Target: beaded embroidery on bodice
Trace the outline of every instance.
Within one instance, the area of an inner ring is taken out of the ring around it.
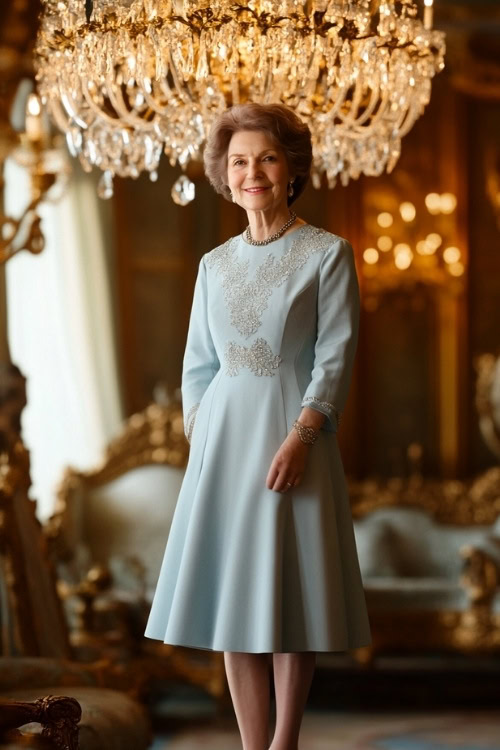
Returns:
[[[206,267],[213,269],[220,275],[224,301],[230,316],[230,322],[244,338],[248,338],[257,332],[262,324],[262,316],[267,307],[273,290],[279,287],[295,272],[302,268],[314,253],[328,250],[337,236],[317,227],[306,224],[296,230],[290,248],[277,257],[270,251],[251,274],[250,269],[250,258],[240,260],[235,253],[240,241],[240,236],[233,237],[204,255]],[[257,376],[274,376],[283,360],[279,353],[274,353],[270,344],[264,337],[258,337],[247,347],[232,339],[225,342],[223,362],[225,374],[236,377],[244,367]],[[340,413],[333,404],[311,396],[304,399],[304,405],[315,402],[339,420]],[[189,441],[192,433],[199,404],[195,403],[185,418],[185,431]],[[250,245],[248,251],[253,252]]]
[[[261,375],[274,376],[273,370],[279,366],[282,360],[280,355],[274,355],[268,342],[262,338],[257,338],[249,348],[240,345],[233,341],[227,341],[225,351],[226,371],[230,376],[238,375],[240,367],[246,367],[252,371],[255,375]]]
[[[266,308],[273,290],[283,284],[292,274],[303,266],[312,254],[330,247],[332,242],[332,235],[324,230],[306,224],[296,231],[296,235],[289,249],[278,259],[272,253],[268,253],[264,260],[256,269],[252,278],[248,278],[249,260],[238,260],[235,256],[235,250],[239,237],[233,237],[206,255],[206,264],[221,274],[224,299],[230,314],[231,323],[246,338],[257,332],[261,324],[261,317]]]

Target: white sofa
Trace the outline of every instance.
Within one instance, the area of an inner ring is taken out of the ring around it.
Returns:
[[[464,560],[461,551],[464,547],[471,546],[497,555],[500,560],[500,519],[494,524],[464,526],[440,523],[434,519],[430,513],[422,509],[406,507],[385,507],[373,511],[366,516],[355,521],[355,535],[367,602],[370,610],[431,610],[466,611],[470,605],[470,593],[461,580],[464,570]],[[500,614],[500,588],[492,599],[492,611]]]

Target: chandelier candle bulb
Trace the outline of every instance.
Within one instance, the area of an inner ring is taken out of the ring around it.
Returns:
[[[424,28],[431,31],[433,23],[433,0],[424,0]]]
[[[30,141],[35,142],[41,141],[44,135],[43,128],[40,99],[37,95],[32,93],[28,98],[26,107],[25,126],[26,133]]]

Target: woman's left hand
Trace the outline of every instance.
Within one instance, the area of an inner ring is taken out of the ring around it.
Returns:
[[[301,441],[295,429],[293,429],[288,435],[276,453],[271,464],[266,480],[266,484],[269,489],[279,492],[285,492],[298,485],[302,478],[305,468],[309,450],[311,445]]]

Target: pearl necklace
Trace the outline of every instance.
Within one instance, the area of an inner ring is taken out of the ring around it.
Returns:
[[[244,237],[246,241],[250,244],[259,246],[266,245],[272,242],[281,237],[284,233],[295,221],[297,217],[295,211],[290,211],[290,217],[287,221],[278,231],[271,235],[267,238],[263,240],[257,240],[253,239],[251,233],[249,224],[244,233]]]

